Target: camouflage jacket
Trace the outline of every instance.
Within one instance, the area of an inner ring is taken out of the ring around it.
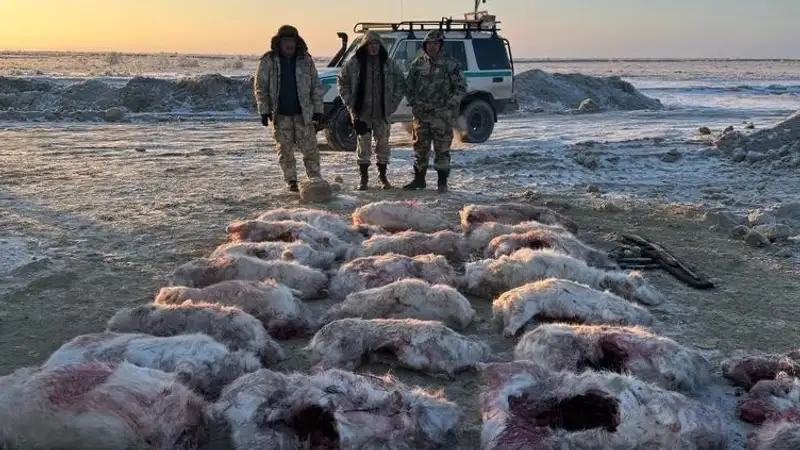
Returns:
[[[311,56],[306,52],[298,52],[296,74],[298,97],[302,110],[303,119],[306,124],[311,124],[313,113],[323,113],[323,88],[319,80],[318,73]],[[261,57],[254,80],[254,93],[259,114],[265,114],[272,113],[277,111],[280,82],[280,59],[276,50],[272,50]]]
[[[358,102],[358,96],[367,97],[369,93],[359,91],[359,83],[367,84],[365,80],[361,81],[362,68],[366,68],[366,47],[370,40],[377,40],[381,46],[380,58],[383,69],[383,81],[384,119],[388,121],[392,114],[397,110],[405,93],[405,76],[401,67],[388,57],[388,53],[378,34],[374,32],[368,32],[354,56],[345,64],[337,78],[337,86],[339,95],[346,106],[353,120],[357,120],[360,111],[356,111]]]
[[[406,81],[406,96],[414,117],[423,119],[430,116],[444,117],[452,119],[457,112],[461,102],[466,93],[467,86],[462,67],[459,61],[442,53],[436,58],[431,58],[423,51],[412,61]]]

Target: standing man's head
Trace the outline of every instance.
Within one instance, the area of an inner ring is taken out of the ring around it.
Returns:
[[[299,38],[299,34],[297,29],[290,25],[284,25],[278,30],[279,48],[281,55],[288,57],[294,56],[297,50],[297,42]]]
[[[425,37],[423,41],[423,49],[425,53],[429,56],[433,58],[437,57],[440,53],[444,44],[445,36],[443,30],[431,30]]]
[[[380,53],[382,45],[381,38],[379,34],[373,31],[368,31],[365,35],[365,41],[364,45],[369,56],[378,56]]]

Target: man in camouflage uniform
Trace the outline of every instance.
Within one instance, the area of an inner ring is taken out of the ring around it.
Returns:
[[[459,61],[443,53],[444,32],[440,30],[431,30],[424,39],[422,51],[412,63],[407,77],[406,97],[411,108],[413,116],[414,180],[402,188],[409,190],[425,189],[426,185],[425,177],[429,163],[430,149],[432,143],[435,152],[434,165],[438,175],[438,193],[447,193],[447,181],[450,171],[450,148],[453,137],[453,123],[457,116],[461,102],[466,92],[466,83],[463,73],[463,69]]]
[[[266,127],[272,121],[279,163],[286,183],[290,191],[297,192],[298,188],[295,152],[297,148],[303,155],[303,161],[308,178],[321,178],[320,157],[316,140],[315,125],[321,123],[323,116],[323,106],[322,89],[314,62],[304,41],[294,26],[283,25],[272,39],[270,50],[261,57],[254,80],[254,93],[262,124]]]
[[[351,117],[357,136],[357,159],[360,171],[360,181],[357,190],[366,190],[368,183],[368,171],[372,154],[372,140],[375,139],[375,153],[380,184],[383,189],[390,189],[391,185],[387,179],[386,172],[390,157],[389,139],[391,123],[389,119],[398,107],[405,93],[405,76],[402,69],[391,59],[379,35],[373,31],[368,31],[354,56],[345,65],[337,78],[337,85],[339,94]]]

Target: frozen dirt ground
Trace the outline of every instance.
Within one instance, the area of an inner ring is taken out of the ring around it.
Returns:
[[[20,366],[42,363],[50,353],[75,335],[99,331],[118,308],[149,301],[173,268],[191,259],[205,255],[225,239],[224,227],[233,220],[255,216],[258,211],[295,204],[297,199],[283,191],[268,131],[252,123],[178,123],[158,125],[24,125],[0,129],[0,249],[5,260],[0,268],[0,376]],[[696,153],[701,145],[644,140],[598,147],[618,159],[593,171],[575,164],[564,148],[543,137],[538,141],[512,135],[522,123],[511,120],[498,129],[501,136],[484,146],[456,145],[452,192],[448,194],[369,191],[353,192],[355,158],[352,154],[323,152],[323,170],[326,178],[344,177],[342,196],[326,208],[345,214],[372,200],[417,198],[436,202],[457,223],[457,210],[465,204],[521,195],[555,206],[579,224],[581,239],[606,249],[613,247],[616,234],[632,232],[650,236],[713,278],[719,288],[705,292],[690,289],[659,270],[646,274],[671,300],[654,310],[664,324],[661,333],[706,350],[715,361],[736,351],[781,351],[796,347],[800,334],[794,323],[796,297],[800,284],[797,268],[785,251],[754,249],[711,230],[701,220],[700,203],[724,201],[703,199],[706,184],[730,193],[735,204],[795,198],[800,187],[791,174],[774,177]],[[480,420],[476,401],[480,383],[475,374],[465,374],[450,382],[395,369],[403,382],[442,389],[468,413],[462,448],[477,448]],[[499,356],[509,358],[513,344],[489,328],[490,304],[475,300],[480,320],[466,331],[488,341]],[[390,175],[396,186],[407,181],[410,170],[408,136],[397,130]],[[309,368],[304,354],[298,350],[307,342],[294,340],[285,347],[292,357],[277,367],[284,370]],[[655,155],[676,146],[689,155],[679,163],[662,163]],[[732,390],[726,390],[715,397],[736,423]],[[586,181],[598,183],[602,193],[587,194]],[[662,201],[668,197],[681,197],[687,206]],[[699,173],[691,167],[704,161],[708,169]],[[359,370],[383,372],[387,367],[369,366]],[[747,180],[763,184],[753,188]],[[634,181],[647,175],[639,186]]]

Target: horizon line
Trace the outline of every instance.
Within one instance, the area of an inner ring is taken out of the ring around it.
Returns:
[[[514,62],[590,62],[609,61],[632,62],[661,62],[684,61],[738,61],[747,62],[770,61],[800,61],[800,57],[723,57],[715,56],[693,57],[608,57],[604,56],[590,57],[586,56],[578,57],[544,57],[526,56],[513,58]],[[11,54],[88,55],[118,54],[122,56],[157,56],[161,55],[180,56],[186,56],[204,58],[257,57],[261,55],[257,53],[200,53],[167,51],[149,52],[100,51],[44,50],[20,50],[0,49],[0,54]],[[315,59],[330,59],[333,55],[328,56],[314,56]]]

